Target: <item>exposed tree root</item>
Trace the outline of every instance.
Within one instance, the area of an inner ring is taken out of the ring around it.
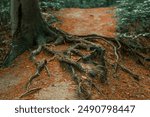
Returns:
[[[139,76],[135,74],[124,66],[119,64],[118,65],[121,69],[122,70],[132,76],[135,80],[139,81],[140,80]]]
[[[28,90],[20,96],[19,95],[19,99],[20,99],[34,93],[42,89],[40,88],[33,88],[35,89]]]
[[[51,75],[48,69],[47,64],[52,61],[56,59],[57,60],[64,65],[67,66],[67,71],[71,74],[72,78],[76,83],[78,86],[78,90],[77,88],[78,93],[82,100],[83,99],[90,99],[92,95],[92,89],[94,88],[99,94],[107,99],[107,96],[105,96],[94,82],[94,80],[98,80],[102,83],[107,83],[108,81],[107,75],[109,71],[106,64],[107,58],[105,55],[105,51],[106,51],[103,45],[97,44],[95,42],[97,39],[103,41],[104,41],[111,46],[114,52],[114,65],[113,63],[114,69],[114,74],[117,74],[119,68],[130,75],[137,81],[140,81],[139,76],[134,73],[120,63],[121,61],[120,56],[121,56],[120,52],[122,48],[127,47],[128,50],[130,48],[129,47],[118,40],[111,38],[101,36],[97,35],[92,35],[82,36],[70,35],[66,33],[59,29],[50,26],[50,30],[55,33],[59,35],[58,36],[56,40],[51,42],[48,44],[39,45],[37,49],[33,51],[32,52],[30,58],[36,66],[36,71],[33,76],[30,77],[29,80],[26,85],[27,92],[20,97],[23,97],[25,96],[34,90],[29,90],[29,86],[30,86],[32,81],[40,75],[41,71],[45,68],[49,77]],[[44,59],[40,61],[40,62],[36,60],[36,55],[37,55],[42,51],[43,51],[49,55],[54,57],[49,58],[49,60]],[[69,46],[66,50],[62,51],[57,51],[53,48],[67,42]],[[87,68],[82,64],[92,65],[94,67],[91,69]],[[78,60],[74,60],[73,61],[72,56],[74,56],[78,58]],[[86,54],[82,51],[88,52],[88,54]],[[135,52],[135,54],[139,54],[137,53]]]
[[[86,71],[80,64],[69,59],[63,58],[58,60],[61,62],[63,62],[71,65],[77,69],[78,70],[85,73]]]
[[[28,90],[31,83],[34,79],[38,77],[43,69],[46,68],[47,71],[46,63],[47,65],[47,61],[45,59],[41,61],[36,63],[36,70],[35,74],[30,77],[28,82],[27,83],[25,88]],[[49,74],[49,73],[48,72],[48,74]]]

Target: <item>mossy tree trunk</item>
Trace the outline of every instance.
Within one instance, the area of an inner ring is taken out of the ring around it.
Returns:
[[[53,39],[58,35],[52,31],[51,31],[46,23],[42,18],[42,16],[40,12],[39,4],[37,3],[40,1],[36,0],[11,0],[11,24],[13,40],[11,45],[11,49],[6,58],[4,62],[4,66],[9,66],[16,57],[21,54],[26,50],[30,48],[35,45],[41,45],[45,44],[48,40],[47,36],[51,36],[51,40],[53,37]]]

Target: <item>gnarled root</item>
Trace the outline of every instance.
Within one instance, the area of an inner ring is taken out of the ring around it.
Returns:
[[[114,74],[117,74],[119,68],[132,76],[135,80],[140,81],[139,76],[135,74],[131,71],[122,65],[120,63],[120,51],[122,47],[124,47],[120,41],[114,39],[96,35],[78,36],[74,35],[70,35],[56,28],[50,26],[50,28],[53,32],[58,33],[58,38],[54,41],[53,41],[49,44],[44,44],[32,52],[30,58],[36,66],[36,71],[34,75],[30,77],[29,81],[27,82],[26,87],[30,93],[29,87],[32,81],[40,75],[41,71],[45,68],[45,69],[50,77],[50,73],[48,69],[47,64],[55,59],[66,66],[67,66],[68,71],[71,75],[72,78],[76,83],[78,87],[78,92],[79,96],[83,99],[90,99],[92,95],[92,89],[94,88],[101,95],[106,99],[108,98],[100,91],[100,90],[96,85],[93,80],[100,80],[102,84],[103,83],[107,83],[108,81],[108,73],[109,71],[106,63],[107,59],[105,55],[106,51],[105,48],[98,44],[94,43],[96,39],[98,39],[104,41],[111,46],[114,52]],[[54,56],[48,60],[44,59],[40,62],[36,61],[36,57],[35,56],[39,54],[42,50],[43,51],[47,53],[47,55],[49,55]],[[54,49],[55,47],[60,45],[64,43],[67,43],[69,46],[66,50],[60,51]],[[73,61],[72,56],[74,56],[79,59],[78,60],[74,60]],[[87,68],[82,64],[85,64],[91,67],[91,69]]]

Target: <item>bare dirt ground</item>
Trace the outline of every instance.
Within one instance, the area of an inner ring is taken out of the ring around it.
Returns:
[[[108,8],[86,9],[77,9],[71,8],[73,9],[63,9],[55,13],[56,15],[61,21],[60,23],[54,24],[56,26],[71,34],[78,35],[82,35],[95,34],[102,35],[115,38],[116,34],[115,30],[116,22],[114,15],[114,8]],[[123,59],[123,64],[126,66],[136,74],[139,75],[141,80],[139,82],[135,80],[129,75],[123,71],[119,71],[117,80],[111,76],[113,76],[110,65],[110,70],[108,76],[108,84],[102,84],[99,82],[97,82],[98,87],[102,94],[99,94],[94,90],[91,99],[150,99],[150,71],[142,66],[139,65],[126,55]],[[77,87],[75,83],[71,78],[69,73],[62,69],[59,62],[55,60],[47,64],[50,71],[50,77],[48,77],[46,71],[42,71],[41,75],[32,82],[31,88],[36,88],[40,87],[42,89],[21,99],[42,99],[46,100],[57,99],[80,99],[77,93]],[[35,71],[35,67],[29,59],[29,52],[26,52],[20,56],[16,59],[14,63],[10,68],[0,69],[0,99],[16,99],[25,92],[25,85],[29,78],[33,75]],[[101,41],[96,43],[103,45],[103,46],[107,50],[106,55],[110,60],[108,61],[113,63],[114,58],[113,49],[106,43]],[[48,57],[43,53],[37,56],[39,60]],[[68,46],[65,44],[60,46],[59,46],[58,50],[62,50]]]

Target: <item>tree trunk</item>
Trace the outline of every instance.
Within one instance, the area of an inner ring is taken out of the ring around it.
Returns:
[[[47,41],[47,36],[51,35],[51,37],[56,38],[57,34],[52,31],[51,31],[46,23],[42,18],[42,16],[40,12],[39,4],[37,3],[40,1],[36,0],[11,0],[11,20],[12,26],[11,24],[13,40],[11,46],[12,46],[10,51],[6,57],[5,61],[4,62],[4,66],[9,66],[16,57],[21,54],[26,50],[30,48],[34,45],[42,45],[46,43]]]

